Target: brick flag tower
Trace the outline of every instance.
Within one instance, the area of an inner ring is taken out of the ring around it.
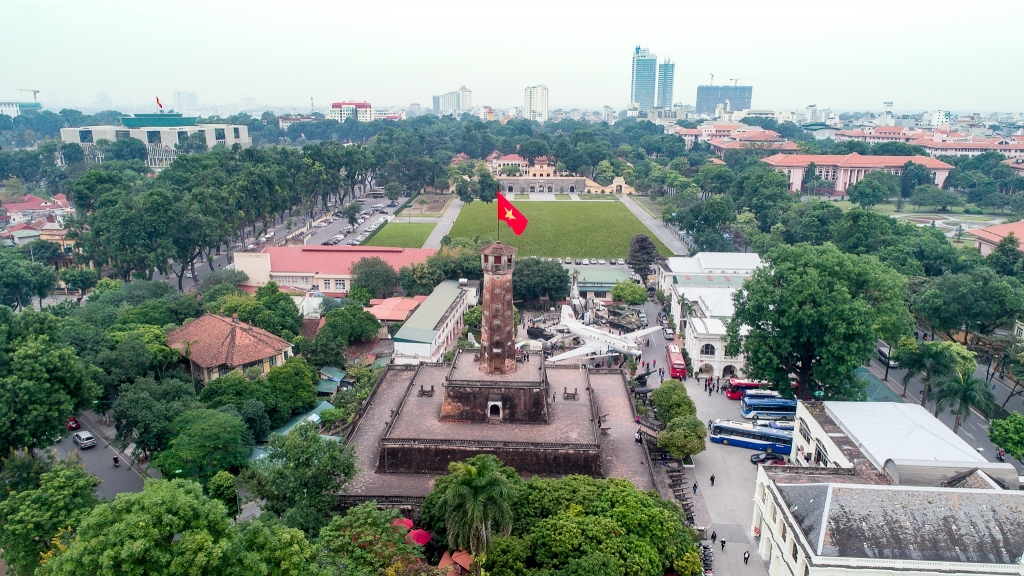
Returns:
[[[481,343],[482,352],[479,367],[481,371],[487,374],[506,374],[516,371],[515,326],[513,310],[512,279],[516,248],[499,242],[481,248],[483,276]]]

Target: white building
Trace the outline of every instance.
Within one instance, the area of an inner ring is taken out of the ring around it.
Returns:
[[[12,118],[16,117],[28,110],[33,110],[37,112],[41,111],[41,104],[37,102],[26,102],[4,101],[0,101],[0,115],[6,115]]]
[[[462,284],[453,280],[447,280],[440,283],[431,294],[404,323],[394,337],[394,363],[399,364],[417,364],[423,362],[440,362],[443,354],[455,345],[462,333],[464,312],[479,302],[479,282]]]
[[[435,113],[442,115],[451,114],[462,111],[467,111],[473,108],[472,99],[472,91],[463,85],[458,90],[435,96]]]
[[[526,86],[524,93],[524,107],[523,114],[525,118],[545,123],[548,119],[548,89],[546,85]]]
[[[175,145],[188,139],[192,134],[203,133],[208,147],[223,145],[229,148],[236,144],[246,148],[251,146],[252,142],[246,125],[208,124],[197,124],[195,117],[184,117],[180,114],[170,113],[166,114],[137,114],[132,117],[122,117],[122,126],[92,126],[60,129],[62,142],[80,144],[83,148],[87,156],[102,154],[94,145],[102,139],[112,142],[128,138],[135,138],[146,144],[148,155],[146,163],[150,167],[158,170],[168,166],[178,155]]]
[[[374,119],[373,109],[371,104],[367,102],[334,102],[326,117],[340,122],[344,122],[350,118],[354,118],[360,122],[372,122]]]
[[[894,576],[1023,574],[1024,524],[1018,521],[1024,509],[1024,495],[1018,489],[1016,472],[1010,464],[990,463],[917,404],[838,402],[801,402],[798,406],[794,446],[789,460],[797,465],[759,467],[754,496],[755,508],[750,528],[757,543],[757,555],[767,564],[769,576]]]
[[[761,264],[761,258],[755,253],[718,253],[702,252],[690,257],[670,257],[658,267],[657,287],[670,297],[670,312],[678,331],[682,336],[695,373],[708,377],[743,376],[745,359],[741,356],[727,356],[726,351],[726,327],[734,312],[733,295]]]

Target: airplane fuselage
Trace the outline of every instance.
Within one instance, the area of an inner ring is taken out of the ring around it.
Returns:
[[[575,336],[584,340],[587,344],[596,348],[602,354],[614,352],[636,357],[641,355],[641,350],[637,344],[603,331],[587,326],[575,321],[564,322],[566,328]]]

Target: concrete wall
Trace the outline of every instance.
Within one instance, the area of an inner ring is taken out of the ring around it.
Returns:
[[[491,398],[500,398],[501,406],[501,421],[512,423],[546,423],[548,419],[546,396],[546,388],[504,387],[470,387],[454,386],[449,383],[445,389],[445,396],[441,411],[440,420],[448,421],[488,422],[490,418],[487,409]]]
[[[233,254],[235,261],[235,269],[245,273],[248,277],[246,284],[256,286],[264,286],[270,279],[270,273],[271,267],[270,254],[260,253],[236,252]]]
[[[599,478],[603,477],[602,461],[600,448],[595,445],[568,445],[558,448],[547,448],[543,445],[523,443],[503,443],[496,445],[461,443],[438,441],[434,444],[398,443],[382,441],[380,448],[377,469],[377,473],[446,473],[450,462],[461,461],[479,454],[493,454],[522,475],[556,475],[581,474]]]

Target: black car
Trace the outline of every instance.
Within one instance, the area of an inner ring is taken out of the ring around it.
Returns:
[[[786,456],[780,454],[769,452],[756,453],[749,458],[754,465],[766,464],[770,465],[777,462],[782,463],[786,463]]]

